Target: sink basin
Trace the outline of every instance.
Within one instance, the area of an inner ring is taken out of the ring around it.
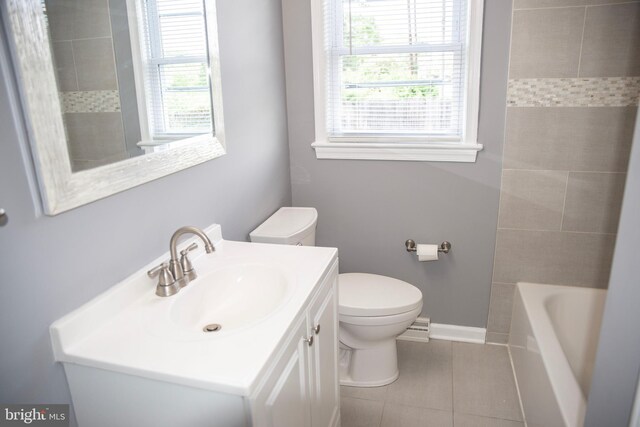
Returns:
[[[210,398],[200,393],[205,390],[237,396],[251,396],[261,384],[259,379],[265,368],[277,356],[282,341],[300,316],[314,289],[337,259],[337,250],[329,248],[273,245],[222,240],[220,225],[214,225],[205,231],[217,249],[214,254],[205,254],[202,246],[193,251],[191,259],[199,277],[171,297],[158,297],[155,292],[157,279],[148,278],[146,271],[168,259],[169,253],[165,253],[92,300],[55,322],[50,328],[55,359],[64,364],[70,383],[81,377],[93,384],[98,382],[96,375],[109,383],[100,389],[114,390],[113,373],[125,374],[117,376],[136,390],[152,386],[137,381],[154,380],[153,386],[165,390],[169,383],[193,388],[181,388],[178,394],[182,400],[210,408]],[[211,324],[221,324],[221,330],[214,332],[204,332],[202,328]],[[195,239],[183,241],[179,249],[188,247]],[[86,396],[83,385],[73,397]],[[146,396],[155,403],[155,396],[137,392],[135,396]],[[112,397],[120,399],[121,394],[111,393]],[[84,415],[91,417],[94,413],[90,411]],[[149,407],[147,402],[138,407]]]
[[[202,329],[206,326],[214,324],[222,326],[215,333],[230,331],[250,325],[270,315],[285,302],[289,288],[285,275],[277,268],[271,266],[258,264],[243,264],[211,271],[199,277],[176,295],[175,301],[168,313],[170,321],[179,328],[201,334],[208,334]]]

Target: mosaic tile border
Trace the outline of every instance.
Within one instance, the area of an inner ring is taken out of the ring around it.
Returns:
[[[603,77],[601,78],[553,78],[513,79],[509,80],[507,101],[507,105],[511,107],[615,107],[638,106],[640,95],[640,77]]]
[[[121,112],[119,92],[116,90],[102,90],[100,91],[76,91],[62,92],[62,104],[64,113],[87,113],[110,112]]]

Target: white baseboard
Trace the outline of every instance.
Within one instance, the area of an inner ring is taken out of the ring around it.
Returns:
[[[485,344],[486,329],[482,328],[443,324],[431,323],[430,332],[430,338],[433,339],[445,340],[461,342],[478,343]]]
[[[421,342],[427,342],[432,339],[485,344],[486,339],[486,329],[482,328],[444,324],[431,323],[429,318],[425,317],[419,317],[404,333],[397,338],[399,340]]]

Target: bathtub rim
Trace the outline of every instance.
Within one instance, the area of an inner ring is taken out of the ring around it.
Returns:
[[[553,295],[560,293],[591,293],[595,291],[607,292],[601,289],[526,282],[517,282],[516,287],[516,298],[520,298],[528,321],[532,331],[555,398],[565,425],[574,427],[583,426],[586,410],[587,398],[583,393],[579,383],[575,376],[554,329],[546,307],[546,301]],[[530,321],[534,318],[540,321]],[[508,344],[511,346],[511,339]]]

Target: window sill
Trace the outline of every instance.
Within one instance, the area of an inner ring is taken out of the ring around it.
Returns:
[[[477,152],[483,149],[483,144],[424,143],[418,144],[369,143],[339,142],[326,142],[315,142],[311,144],[315,151],[317,159],[341,159],[364,160],[389,160],[412,161],[456,162],[475,163],[477,156]]]

